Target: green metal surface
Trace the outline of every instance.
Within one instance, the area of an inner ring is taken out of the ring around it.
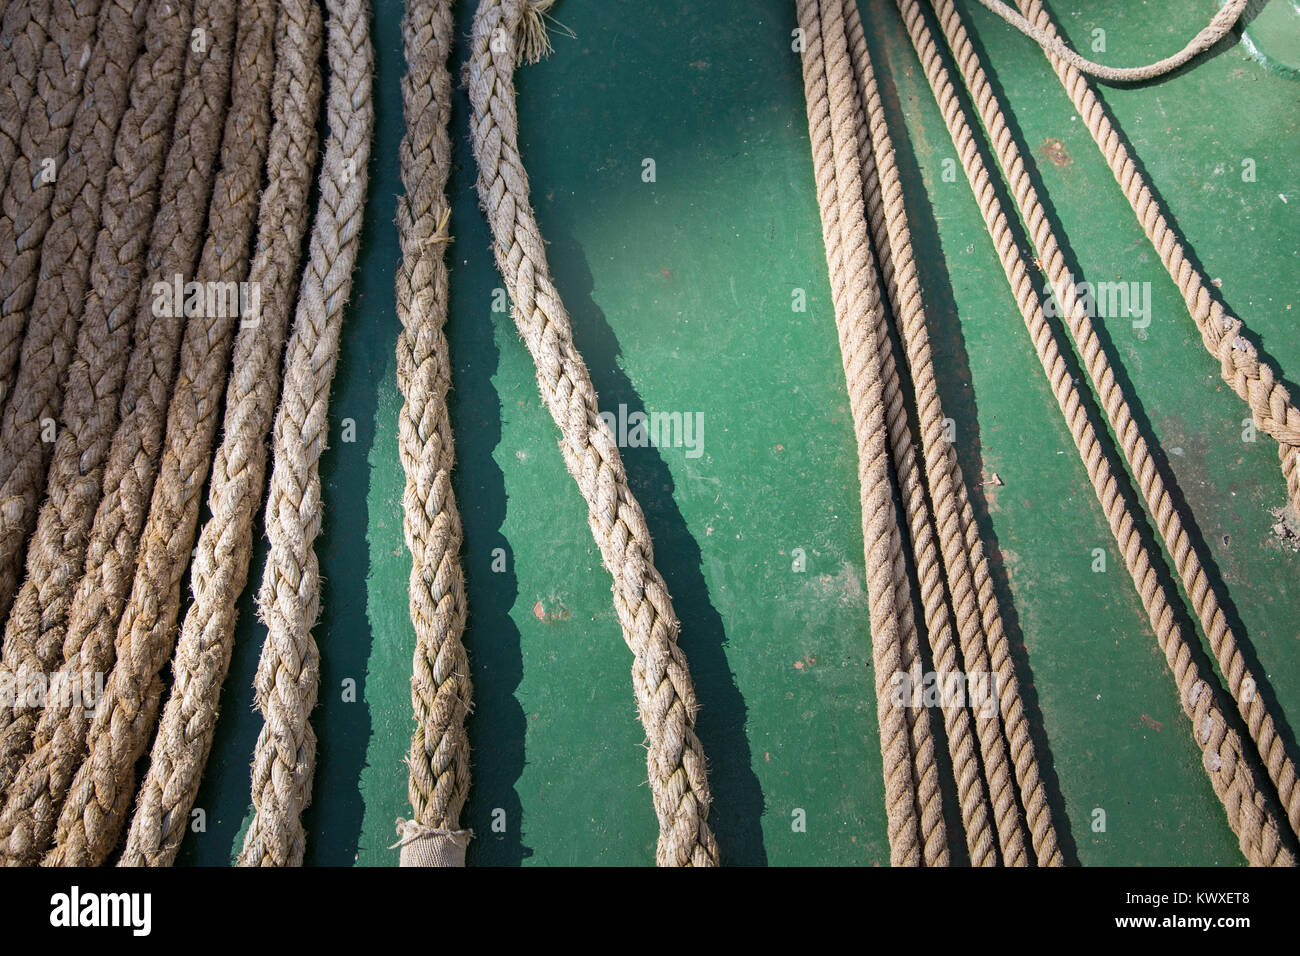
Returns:
[[[624,455],[674,601],[701,706],[698,729],[711,763],[715,826],[724,861],[733,864],[887,864],[888,854],[869,642],[854,445],[818,218],[791,2],[564,2],[552,57],[519,73],[520,140],[550,261],[604,408],[703,415],[702,454],[687,447],[627,448]],[[946,403],[1004,600],[1048,770],[1069,859],[1086,864],[1239,864],[1243,861],[1202,768],[1175,690],[1040,369],[960,168],[943,124],[891,3],[865,0],[862,8],[899,154]],[[471,615],[473,789],[466,812],[471,864],[651,864],[656,834],[625,648],[581,499],[567,474],[524,347],[505,312],[493,310],[498,278],[474,189],[465,95],[456,91],[449,336],[455,372],[452,403]],[[315,800],[307,815],[309,864],[395,865],[393,819],[405,815],[411,649],[396,433],[394,270],[401,70],[400,2],[375,2],[377,137],[360,265],[331,402],[332,446],[324,458],[322,673]],[[1150,327],[1116,317],[1099,323],[1147,432],[1198,524],[1212,575],[1231,588],[1230,617],[1244,629],[1278,702],[1300,720],[1300,556],[1278,542],[1273,511],[1286,502],[1272,440],[1243,441],[1244,406],[1227,387],[1099,154],[1036,46],[979,9],[969,17],[1082,278],[1150,283]],[[1291,376],[1300,365],[1296,318],[1297,83],[1263,68],[1240,43],[1145,89],[1105,89],[1105,99],[1219,290]],[[259,556],[246,595],[216,743],[199,801],[208,827],[185,842],[181,862],[226,865],[238,850],[250,811],[247,770],[258,725],[250,691],[263,633],[250,599],[262,569]],[[1211,2],[1098,0],[1060,18],[1063,31],[1086,52],[1104,27],[1106,63],[1144,63],[1175,51],[1213,10]],[[465,56],[473,3],[458,3],[457,68]]]

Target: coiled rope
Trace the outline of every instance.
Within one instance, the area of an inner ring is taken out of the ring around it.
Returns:
[[[536,364],[541,395],[563,436],[561,446],[565,462],[588,504],[590,528],[613,580],[614,605],[634,660],[632,674],[639,715],[647,736],[649,781],[660,829],[656,858],[662,866],[717,865],[719,852],[707,819],[711,801],[703,750],[694,730],[696,702],[687,662],[676,641],[679,626],[664,582],[653,562],[653,549],[642,511],[630,488],[614,436],[601,418],[590,376],[573,340],[569,318],[550,276],[540,232],[530,204],[528,180],[519,152],[513,75],[517,62],[537,59],[546,34],[540,18],[550,3],[519,0],[480,0],[475,16],[470,59],[465,72],[471,107],[470,125],[480,199],[492,231],[494,255],[512,301],[512,316]],[[899,747],[907,747],[900,714]],[[882,575],[881,587],[891,583]]]
[[[358,248],[374,119],[371,89],[373,58],[369,34],[369,4],[364,0],[327,0],[327,53],[330,75],[325,106],[329,130],[319,183],[320,197],[285,365],[284,389],[274,428],[274,460],[265,518],[270,550],[257,602],[268,631],[256,678],[257,703],[265,721],[256,744],[252,776],[253,816],[238,860],[241,866],[300,866],[306,849],[301,814],[309,803],[315,763],[315,737],[308,720],[318,693],[319,655],[311,630],[319,613],[320,579],[314,544],[322,523],[319,460],[327,442],[329,390],[337,363],[339,338]]]
[[[464,535],[451,484],[454,448],[447,404],[452,369],[444,330],[448,301],[448,274],[444,259],[450,213],[444,194],[452,163],[448,129],[451,107],[451,78],[446,63],[455,39],[451,3],[446,0],[408,0],[402,28],[407,71],[402,83],[403,113],[407,125],[400,156],[404,195],[399,196],[397,222],[402,254],[396,285],[397,312],[403,326],[397,342],[397,380],[404,399],[399,415],[399,449],[405,476],[403,530],[412,561],[409,583],[410,616],[417,636],[411,685],[416,727],[408,757],[411,820],[398,822],[402,866],[462,865],[470,833],[459,828],[459,817],[470,787],[469,750],[464,724],[472,699],[468,662],[462,639],[466,621],[465,583],[459,555]]]
[[[1042,363],[1167,660],[1177,682],[1184,711],[1192,722],[1194,738],[1204,754],[1206,769],[1247,859],[1258,864],[1293,864],[1273,807],[1260,791],[1244,756],[1242,742],[1220,710],[1212,675],[1204,676],[1186,637],[1174,620],[1170,605],[1176,599],[1153,568],[1159,560],[1138,534],[1133,516],[1089,420],[1082,396],[1070,377],[1045,318],[1025,262],[1014,237],[929,26],[915,0],[895,0],[941,110]],[[996,146],[1000,165],[1010,175],[1012,192],[1030,224],[1036,246],[1050,270],[1060,258],[1059,243],[1043,246],[1051,231],[1024,172],[1024,167],[951,0],[935,0],[935,10],[951,51]],[[1070,325],[1111,420],[1120,424],[1115,430],[1162,533],[1173,528],[1165,491],[1134,428],[1117,387],[1076,299],[1063,304],[1071,316]],[[1181,574],[1196,557],[1184,542],[1182,549],[1170,548]],[[1199,612],[1209,591],[1191,591]]]

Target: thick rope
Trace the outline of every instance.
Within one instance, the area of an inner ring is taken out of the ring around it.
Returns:
[[[48,210],[55,190],[45,174],[56,174],[63,163],[72,120],[82,99],[82,83],[101,0],[83,0],[53,4],[49,12],[48,37],[39,55],[40,78],[34,84],[18,140],[18,151],[0,200],[0,261],[4,267],[0,280],[0,406],[10,397],[30,304],[40,256],[40,246],[49,223]]]
[[[0,188],[6,184],[21,148],[21,133],[40,70],[52,8],[52,0],[13,0],[4,10],[0,24]],[[0,344],[21,336],[22,327],[7,320],[0,320]],[[9,381],[5,378],[0,386],[0,401],[7,397]]]
[[[1112,123],[1092,84],[1071,63],[1048,51],[1048,57],[1079,114],[1102,153],[1168,273],[1178,287],[1207,351],[1219,361],[1221,376],[1250,407],[1256,425],[1277,440],[1284,478],[1293,510],[1300,515],[1300,415],[1278,373],[1275,359],[1259,351],[1246,335],[1246,326],[1213,295],[1203,273],[1190,262],[1190,251],[1157,201],[1153,185]],[[1027,15],[1045,35],[1058,36],[1051,17],[1038,0],[1018,0]]]
[[[1153,567],[1156,559],[1140,535],[1089,418],[1078,386],[1071,378],[1045,318],[1024,257],[1017,246],[970,127],[929,28],[915,0],[896,0],[918,57],[940,107],[1040,359],[1156,635],[1179,687],[1181,707],[1192,722],[1193,736],[1204,757],[1204,763],[1245,856],[1255,864],[1293,864],[1291,853],[1283,843],[1275,814],[1257,788],[1238,737],[1219,709],[1213,684],[1203,678],[1184,634],[1175,621],[1166,589]],[[968,84],[979,67],[953,7],[947,0],[937,0],[941,23]],[[977,100],[992,129],[990,109],[996,107],[986,82],[978,85]],[[1005,151],[1006,133],[1003,123],[996,138],[1004,168],[1010,165]]]
[[[284,390],[274,432],[274,462],[265,522],[271,545],[257,603],[268,630],[256,680],[256,699],[265,721],[256,744],[252,777],[253,816],[239,859],[240,865],[302,865],[306,839],[300,816],[309,803],[315,763],[315,737],[308,720],[318,695],[319,655],[311,631],[320,610],[320,577],[314,542],[321,527],[320,457],[327,442],[329,392],[337,362],[339,338],[359,243],[374,117],[371,93],[373,58],[369,34],[369,4],[364,0],[328,0],[327,48],[330,77],[326,107],[329,129],[320,181],[320,198],[286,361]]]
[[[979,0],[984,6],[1021,32],[1035,40],[1048,54],[1062,59],[1077,70],[1111,82],[1140,82],[1161,76],[1171,72],[1212,47],[1229,33],[1243,14],[1249,0],[1228,0],[1215,14],[1209,23],[1179,52],[1154,63],[1138,67],[1118,68],[1096,63],[1083,57],[1063,43],[1054,31],[1043,28],[1041,22],[1030,22],[1001,0]]]
[[[137,333],[120,403],[121,415],[104,469],[103,492],[89,533],[83,574],[73,593],[62,643],[61,678],[107,674],[113,666],[118,625],[131,594],[139,542],[146,521],[163,448],[168,404],[173,392],[183,334],[200,334],[205,342],[215,336],[201,310],[187,321],[182,303],[173,302],[170,309],[157,309],[154,284],[192,276],[201,247],[229,95],[235,0],[197,0],[192,21],[211,36],[202,53],[188,46],[171,145],[166,159],[159,199],[159,210],[151,229],[146,273],[139,285],[135,307]],[[56,698],[40,713],[31,755],[14,781],[0,821],[0,841],[11,839],[13,852],[42,852],[57,818],[59,802],[71,774],[86,753],[86,709]],[[42,636],[48,641],[60,632],[56,624]],[[194,396],[182,394],[181,402],[189,401],[192,416]],[[105,718],[102,701],[95,719]]]
[[[448,274],[444,259],[450,211],[444,195],[452,163],[450,138],[451,78],[446,64],[455,36],[450,0],[408,0],[403,26],[407,72],[401,87],[406,130],[400,153],[404,195],[399,196],[397,218],[402,257],[396,284],[397,312],[403,326],[397,342],[397,378],[404,400],[399,416],[399,450],[405,476],[403,529],[412,562],[409,584],[410,615],[417,636],[411,685],[416,728],[407,760],[409,768],[408,796],[414,813],[411,823],[400,823],[402,865],[417,865],[425,859],[463,861],[469,834],[459,829],[459,819],[470,785],[469,750],[464,724],[472,699],[468,660],[462,640],[466,619],[465,583],[459,556],[464,534],[450,481],[455,449],[446,403],[452,368],[444,330],[448,301]]]
[[[68,156],[57,172],[43,244],[22,248],[0,278],[4,307],[18,310],[27,293],[25,283],[31,280],[30,323],[23,345],[14,394],[5,405],[0,440],[0,616],[7,615],[36,515],[53,443],[44,431],[58,420],[64,401],[65,380],[78,334],[90,264],[100,226],[101,195],[114,160],[114,145],[127,103],[127,93],[148,6],[127,0],[105,0],[101,8],[94,47],[86,67],[83,87],[94,92],[80,100],[68,142]],[[43,216],[40,204],[50,193],[42,187],[19,215],[37,232]],[[28,267],[27,257],[39,258],[39,269]]]
[[[590,528],[613,580],[614,605],[634,660],[632,674],[639,715],[647,736],[649,780],[660,831],[656,858],[659,865],[716,865],[718,847],[707,823],[710,801],[704,752],[694,730],[696,699],[686,660],[676,641],[679,626],[665,585],[653,562],[653,547],[642,511],[630,488],[614,437],[599,415],[597,398],[584,363],[573,342],[569,318],[550,276],[541,235],[530,204],[528,180],[519,152],[513,73],[517,62],[540,53],[535,41],[546,4],[527,4],[521,0],[480,0],[474,23],[472,50],[466,73],[471,109],[471,137],[478,170],[477,188],[492,231],[494,255],[513,303],[512,315],[535,361],[541,394],[563,436],[561,446],[565,462],[588,504]],[[890,584],[887,567],[878,582],[887,590]],[[899,732],[903,736],[903,719],[898,714]]]
[[[944,28],[951,31],[960,66],[997,148],[998,158],[1030,230],[1033,244],[1052,287],[1058,290],[1067,324],[1123,452],[1176,569],[1243,720],[1273,782],[1295,835],[1300,835],[1300,790],[1296,773],[1263,695],[1254,691],[1265,683],[1252,672],[1240,651],[1238,638],[1228,623],[1214,587],[1204,571],[1197,552],[1159,472],[1096,334],[1092,320],[1080,301],[1058,241],[1010,132],[954,9],[952,16],[945,13]]]
[[[841,3],[798,0],[798,21],[803,32],[802,63],[812,151],[837,327],[857,440],[870,623],[892,865],[920,865],[926,836],[920,829],[917,785],[904,710],[892,701],[898,675],[906,671],[903,618],[912,614],[909,600],[901,605],[894,584],[895,557],[902,549],[893,507],[880,361],[884,330],[866,224],[854,103],[855,93]]]
[[[236,337],[225,401],[224,438],[214,457],[208,501],[211,514],[200,535],[190,574],[193,599],[177,640],[171,693],[162,712],[146,776],[141,786],[121,865],[170,865],[178,852],[212,744],[221,688],[229,667],[233,644],[237,601],[246,584],[251,556],[253,523],[264,485],[268,435],[280,390],[282,355],[297,286],[302,242],[309,220],[307,200],[317,152],[316,121],[323,87],[318,62],[323,42],[320,6],[309,0],[287,0],[279,5],[272,98],[274,120],[268,145],[267,180],[258,215],[258,236],[248,281],[261,291],[260,320],[244,323]]]
[[[89,731],[86,758],[73,781],[59,820],[56,849],[44,861],[64,865],[100,865],[117,842],[132,796],[135,764],[148,745],[162,690],[158,674],[171,655],[180,600],[180,582],[190,558],[203,483],[208,471],[221,396],[226,383],[230,341],[240,310],[225,308],[192,316],[184,333],[175,385],[167,409],[166,438],[139,547],[130,599],[115,626],[94,622],[97,633],[116,634],[113,669]],[[221,141],[221,168],[213,188],[205,242],[195,274],[199,282],[238,284],[245,279],[266,149],[274,13],[269,0],[241,0],[232,82],[230,51],[210,45],[204,65],[214,64],[208,106],[224,105],[228,87],[232,106]],[[234,4],[227,10],[210,9],[207,23],[216,36],[233,33]],[[206,126],[209,120],[202,115],[191,125]]]
[[[132,326],[137,325],[134,364],[147,360],[152,332],[162,337],[170,320],[156,320],[150,311],[135,312],[167,148],[172,139],[172,120],[183,76],[192,12],[190,7],[160,0],[149,14],[145,52],[135,60],[130,99],[115,146],[115,164],[106,181],[99,231],[75,358],[68,372],[62,421],[47,482],[46,497],[27,556],[27,577],[7,621],[2,663],[12,674],[47,674],[61,657],[66,617],[84,568],[88,538],[102,491],[105,461],[119,420],[119,407],[132,349]],[[0,791],[8,787],[14,755],[26,752],[30,733],[9,725],[16,714],[0,707]],[[11,579],[0,582],[0,598]]]

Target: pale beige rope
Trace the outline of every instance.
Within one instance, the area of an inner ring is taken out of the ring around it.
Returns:
[[[1218,596],[1203,568],[1190,536],[1169,494],[1095,332],[1093,321],[1080,301],[1057,238],[971,44],[949,0],[940,0],[943,22],[958,52],[958,63],[980,109],[1015,198],[1027,224],[1042,267],[1061,300],[1063,314],[1133,476],[1184,587],[1241,716],[1273,782],[1295,835],[1300,836],[1300,786],[1268,705],[1256,689],[1265,685],[1246,664],[1237,637],[1224,615]]]
[[[220,401],[229,370],[229,344],[240,313],[229,309],[192,317],[185,330],[174,388],[166,412],[166,437],[140,542],[129,602],[106,636],[116,635],[113,669],[89,730],[85,760],[75,776],[59,819],[56,848],[44,858],[48,865],[100,865],[118,841],[134,789],[134,767],[150,740],[163,689],[158,674],[171,655],[180,600],[180,581],[189,563],[204,480],[207,475]],[[215,37],[203,65],[224,66],[224,84],[214,82],[209,90],[223,106],[228,87],[232,106],[220,142],[221,167],[212,188],[205,240],[195,274],[198,282],[235,284],[245,280],[266,152],[274,13],[270,0],[241,0],[231,75],[231,51]],[[234,4],[228,10],[214,5],[205,20],[214,33],[234,33]],[[192,128],[207,126],[208,118],[177,113]],[[97,617],[86,640],[99,642],[104,624]],[[94,666],[83,652],[83,670]],[[51,750],[59,752],[58,730]]]
[[[1067,62],[1077,70],[1111,82],[1140,82],[1167,74],[1214,46],[1230,32],[1242,15],[1250,0],[1229,0],[1215,13],[1210,22],[1177,53],[1153,63],[1137,67],[1118,68],[1100,64],[1083,57],[1060,41],[1053,31],[1043,29],[1042,24],[1027,20],[1001,0],[979,0],[984,6],[1011,25],[1040,44],[1045,51]]]
[[[900,326],[912,370],[912,382],[923,442],[942,435],[943,415],[933,383],[933,370],[893,150],[856,1],[843,0],[848,41],[856,85],[855,107],[866,208],[874,245],[892,310]],[[881,354],[887,422],[896,475],[907,512],[915,563],[935,672],[942,687],[953,677],[962,678],[964,669],[954,644],[948,592],[953,589],[950,557],[939,558],[936,545],[936,516],[944,514],[943,501],[918,468],[914,437],[903,404],[899,371],[887,338],[882,337]],[[958,704],[941,708],[971,865],[992,866],[1000,862],[994,836],[1002,837],[1002,859],[1011,866],[1025,863],[1023,827],[1007,765],[1007,749],[998,720],[982,719],[976,737],[969,708]],[[971,602],[952,603],[966,614],[962,654],[972,658],[972,648],[983,650],[983,631],[969,625]],[[965,541],[943,539],[945,552],[955,547],[964,554]],[[984,777],[999,783],[991,805]],[[979,743],[987,769],[982,771],[974,749]],[[938,429],[931,431],[931,418],[938,417]]]
[[[30,78],[35,80],[18,140],[18,150],[0,197],[0,308],[0,407],[11,399],[21,344],[33,330],[26,328],[42,240],[49,223],[48,211],[55,187],[44,178],[47,171],[56,174],[63,162],[71,123],[81,100],[82,82],[101,0],[82,0],[76,4],[64,1],[53,5],[49,11],[48,38],[38,54],[39,80],[34,73]]]
[[[206,214],[212,192],[229,93],[235,0],[197,0],[192,19],[210,35],[203,52],[189,48],[175,112],[175,126],[159,192],[159,209],[151,227],[146,269],[134,301],[136,333],[120,404],[121,417],[104,467],[103,490],[89,534],[82,577],[74,587],[62,641],[60,678],[81,676],[84,687],[95,673],[107,675],[113,666],[119,621],[131,594],[139,544],[153,495],[183,334],[200,335],[205,342],[216,336],[201,312],[186,320],[181,302],[159,311],[154,285],[192,278],[202,244]],[[30,755],[13,781],[0,820],[0,843],[10,841],[10,852],[40,854],[49,840],[69,778],[85,754],[87,723],[85,708],[55,698],[40,712]],[[50,641],[61,630],[56,623],[42,637]],[[180,397],[193,407],[194,395]],[[162,600],[164,590],[150,596]]]
[[[685,656],[677,644],[678,623],[665,585],[654,565],[652,544],[643,513],[632,492],[613,436],[601,418],[590,377],[573,341],[569,318],[550,276],[540,232],[530,205],[528,179],[519,153],[513,72],[518,61],[541,52],[535,42],[545,7],[516,0],[481,0],[475,16],[471,55],[465,71],[471,107],[470,125],[480,200],[492,229],[494,254],[513,304],[512,314],[535,362],[541,395],[561,431],[563,456],[588,505],[590,527],[613,581],[614,605],[627,643],[634,656],[632,674],[639,715],[647,736],[649,782],[660,829],[656,858],[660,865],[716,865],[717,845],[707,822],[710,804],[705,756],[694,730],[696,700]],[[887,570],[880,586],[888,588]]]
[[[21,148],[20,142],[21,132],[40,69],[53,0],[12,0],[0,15],[0,188],[5,185]],[[11,337],[21,337],[22,325],[14,327],[9,320],[0,320],[0,346]],[[0,401],[7,397],[10,380],[0,380]]]
[[[1161,647],[1178,686],[1181,706],[1192,723],[1193,736],[1203,755],[1205,767],[1246,858],[1255,865],[1294,864],[1290,850],[1284,844],[1276,814],[1259,790],[1243,754],[1242,743],[1219,709],[1212,674],[1204,678],[1184,634],[1174,619],[1170,598],[1152,565],[1156,559],[1142,539],[1087,414],[1077,385],[1071,378],[1045,318],[1024,257],[1019,251],[942,58],[916,0],[896,0],[926,76],[943,114],[1040,359]],[[973,55],[968,43],[953,42],[959,64]],[[951,29],[955,13],[948,4],[945,24]]]
[[[880,362],[879,298],[867,231],[853,101],[855,93],[840,1],[798,0],[798,21],[803,34],[802,63],[809,128],[830,281],[858,451],[870,625],[892,865],[920,865],[924,860],[913,761],[906,719],[892,699],[898,675],[906,670],[903,617],[913,613],[909,601],[899,607],[893,572],[902,545],[893,507]]]
[[[237,601],[246,584],[252,549],[252,528],[264,487],[267,441],[280,391],[282,353],[297,287],[302,243],[309,221],[308,193],[317,154],[316,124],[322,89],[319,62],[322,45],[321,7],[310,0],[286,0],[278,4],[272,106],[274,119],[267,154],[267,180],[258,215],[258,236],[247,280],[261,290],[261,319],[243,324],[235,339],[224,413],[224,435],[213,461],[208,502],[211,515],[201,531],[190,574],[193,599],[177,640],[171,692],[161,715],[146,776],[140,787],[121,865],[170,865],[179,849],[213,741],[222,684],[228,671],[233,646]]]
[[[337,362],[339,338],[359,243],[374,117],[371,90],[373,58],[369,35],[369,4],[364,0],[328,0],[327,47],[330,76],[326,106],[329,130],[320,179],[320,196],[285,365],[284,389],[274,431],[274,461],[265,521],[270,548],[257,604],[268,631],[256,678],[256,699],[264,719],[255,750],[252,777],[253,816],[239,858],[240,865],[301,866],[306,846],[301,814],[309,803],[315,762],[315,736],[308,721],[318,694],[319,654],[311,632],[320,610],[320,576],[314,544],[322,523],[319,460],[327,441],[329,392]]]
[[[464,535],[450,480],[455,451],[446,400],[451,378],[449,348],[444,332],[448,303],[448,274],[444,259],[450,213],[444,193],[452,164],[450,137],[451,79],[446,63],[455,38],[451,0],[408,0],[402,27],[407,70],[401,86],[406,130],[399,150],[404,194],[398,199],[397,219],[402,258],[396,279],[396,308],[403,327],[397,342],[397,378],[404,400],[398,417],[399,451],[405,476],[403,530],[412,561],[409,583],[409,611],[416,635],[411,691],[416,727],[407,760],[412,821],[399,821],[402,866],[450,859],[462,863],[470,834],[459,829],[459,819],[470,785],[469,750],[464,724],[472,698],[468,659],[462,641],[466,618],[465,582],[459,555]]]
[[[24,249],[6,268],[0,286],[6,303],[17,304],[26,295],[24,281],[36,282],[30,303],[31,322],[24,340],[14,394],[4,408],[0,442],[0,618],[7,616],[36,514],[53,445],[45,426],[56,424],[63,406],[65,378],[77,339],[89,269],[100,227],[101,196],[114,161],[114,145],[127,103],[127,93],[148,6],[129,0],[104,0],[82,87],[94,93],[81,98],[68,141],[68,156],[58,172],[48,213],[49,225],[40,248]],[[35,230],[42,214],[38,208],[23,211]],[[39,260],[39,269],[25,265],[28,254]],[[49,195],[44,188],[36,193],[38,200]]]
[[[1276,439],[1291,507],[1300,515],[1300,414],[1275,369],[1276,360],[1260,352],[1246,335],[1245,325],[1214,296],[1204,275],[1190,262],[1190,250],[1179,237],[1171,217],[1162,211],[1151,182],[1112,123],[1101,100],[1085,76],[1067,62],[1049,53],[1049,58],[1076,109],[1105,158],[1145,232],[1180,291],[1207,350],[1219,361],[1221,376],[1250,407],[1256,425]],[[1018,0],[1026,14],[1044,33],[1057,36],[1051,17],[1038,1]]]
[[[191,7],[160,0],[149,14],[145,53],[135,59],[129,105],[115,144],[115,165],[108,175],[101,207],[102,222],[90,271],[76,356],[69,369],[61,424],[47,480],[46,496],[27,555],[28,575],[7,621],[2,664],[12,673],[33,676],[50,671],[61,657],[66,615],[84,567],[87,540],[101,495],[105,461],[119,420],[119,404],[132,351],[132,325],[136,325],[137,353],[145,355],[153,326],[163,321],[135,310],[167,148],[172,140],[172,120],[183,74],[192,14]],[[0,709],[0,791],[8,787],[12,755],[25,753],[30,738],[10,727],[13,711]]]

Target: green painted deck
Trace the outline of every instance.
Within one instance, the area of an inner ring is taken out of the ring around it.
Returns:
[[[887,864],[888,852],[870,654],[854,444],[824,259],[790,1],[565,2],[553,11],[574,37],[555,32],[552,57],[519,73],[521,144],[553,270],[604,408],[703,414],[702,455],[681,446],[624,450],[677,611],[701,706],[698,729],[711,762],[714,825],[725,864]],[[1203,770],[1170,677],[1039,366],[963,175],[943,177],[952,146],[891,2],[864,0],[863,12],[898,147],[945,400],[977,507],[1025,681],[1069,860],[1087,865],[1244,863]],[[652,864],[656,832],[625,649],[580,496],[566,473],[527,353],[506,313],[492,311],[499,280],[475,194],[464,91],[455,98],[450,342],[455,370],[452,405],[471,617],[466,637],[475,685],[470,865]],[[324,458],[322,688],[313,723],[321,742],[306,862],[395,866],[393,819],[405,815],[411,649],[396,426],[394,278],[401,76],[400,0],[375,0],[377,131],[361,262],[331,403],[332,446]],[[1272,529],[1285,498],[1273,440],[1242,441],[1246,408],[1227,387],[1105,164],[1036,46],[978,8],[969,16],[1082,279],[1150,283],[1150,327],[1117,318],[1099,323],[1146,431],[1199,526],[1203,548],[1279,704],[1300,722],[1300,555],[1281,546]],[[1102,93],[1220,293],[1296,383],[1300,83],[1236,45],[1159,84]],[[199,799],[208,830],[188,837],[180,862],[223,865],[234,859],[250,814],[248,768],[257,729],[251,689],[263,632],[252,607],[262,559],[253,567],[214,751]],[[1064,32],[1087,52],[1095,27],[1106,29],[1106,63],[1146,63],[1178,49],[1215,9],[1207,0],[1055,2]],[[456,69],[465,53],[474,4],[461,0]],[[1105,549],[1108,570],[1093,573],[1093,548]],[[792,312],[794,289],[806,290],[807,312]],[[1092,831],[1094,808],[1106,811],[1106,832]],[[643,159],[655,160],[656,182],[642,181]]]

